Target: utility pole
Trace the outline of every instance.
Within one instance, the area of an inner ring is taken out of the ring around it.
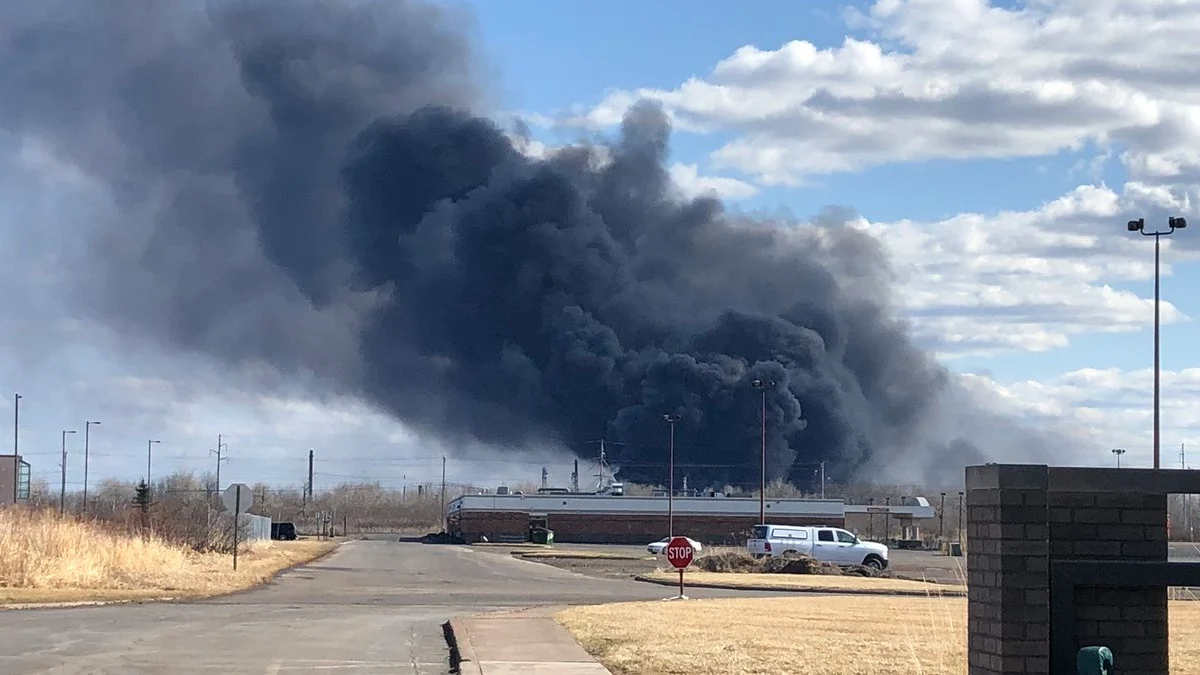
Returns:
[[[148,440],[147,447],[147,465],[146,482],[148,489],[151,484],[151,471],[152,449],[152,445],[161,443],[161,440]]]
[[[69,434],[76,434],[75,430],[62,430],[61,458],[61,481],[60,504],[60,516],[65,515],[65,492],[66,484],[67,462],[66,436]]]
[[[575,459],[571,482],[571,491],[577,493],[579,490],[579,474],[578,459]]]
[[[307,488],[308,496],[308,502],[313,502],[313,486],[314,464],[314,451],[310,448],[308,459],[308,484]]]
[[[84,470],[82,503],[82,510],[86,515],[87,509],[88,475],[90,428],[93,425],[100,425],[101,421],[85,421],[85,443]]]
[[[221,462],[228,461],[228,457],[223,457],[223,450],[227,448],[227,444],[223,442],[223,438],[222,434],[218,434],[218,442],[215,450],[210,450],[210,454],[215,454],[216,458],[216,472],[215,476],[216,488],[216,492],[220,495],[221,487],[220,480]]]
[[[442,532],[446,531],[445,509],[446,489],[446,458],[443,454],[442,459],[441,486],[440,497],[440,510],[443,521]]]
[[[820,464],[820,473],[821,485],[820,490],[821,498],[823,501],[826,497],[826,493],[825,489],[826,481],[825,466],[826,462],[822,461]]]

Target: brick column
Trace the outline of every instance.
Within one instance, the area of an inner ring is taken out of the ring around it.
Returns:
[[[1048,467],[1039,465],[985,465],[966,468],[967,535],[969,675],[1049,675],[1048,487]]]

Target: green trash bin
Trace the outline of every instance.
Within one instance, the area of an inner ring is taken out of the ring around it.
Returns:
[[[546,529],[545,532],[545,539],[544,543],[548,545],[554,545],[554,531]]]
[[[1080,649],[1077,655],[1077,675],[1109,675],[1113,674],[1114,662],[1113,655],[1109,648],[1102,646],[1091,646]]]
[[[536,528],[531,531],[531,541],[537,544],[552,545],[554,541],[553,531],[545,528]]]

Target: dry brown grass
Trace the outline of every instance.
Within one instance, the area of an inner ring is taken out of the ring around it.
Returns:
[[[91,523],[59,518],[55,513],[0,510],[0,603],[27,603],[125,600],[171,597],[195,597],[216,595],[246,589],[269,579],[280,570],[315,559],[335,548],[337,541],[266,542],[252,545],[239,556],[239,569],[233,572],[231,555],[196,552],[154,537],[134,537]]]
[[[821,575],[791,575],[687,571],[685,575],[685,583],[702,584],[733,588],[763,588],[802,591],[860,591],[917,593],[935,596],[945,593],[963,593],[966,587],[900,579]],[[678,582],[678,573],[673,571],[657,571],[642,576],[653,581]]]
[[[733,599],[627,603],[569,608],[555,616],[583,645],[617,675],[724,675],[732,672],[747,675],[960,675],[966,672],[966,600],[957,598],[797,596],[793,598]],[[1171,602],[1172,675],[1200,675],[1200,602]]]

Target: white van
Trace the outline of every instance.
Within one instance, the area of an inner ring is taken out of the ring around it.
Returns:
[[[752,538],[747,541],[747,549],[753,557],[777,556],[787,551],[791,551],[810,556],[817,560],[842,566],[863,565],[885,570],[888,565],[888,546],[879,543],[863,541],[849,531],[839,528],[816,526],[759,525],[754,527]]]

